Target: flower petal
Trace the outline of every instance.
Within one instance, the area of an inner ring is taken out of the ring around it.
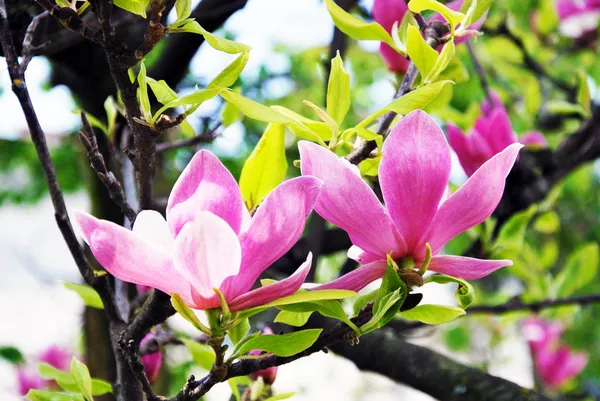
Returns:
[[[312,288],[312,290],[341,289],[358,292],[372,282],[383,277],[387,268],[387,264],[385,260],[382,260],[364,265],[328,283]]]
[[[403,254],[406,249],[405,243],[387,212],[371,189],[361,178],[356,168],[344,159],[340,158],[328,149],[307,141],[300,141],[299,144],[302,175],[313,175],[319,178],[324,182],[319,199],[315,206],[315,211],[328,221],[346,231],[353,243],[366,251],[383,257],[389,253]]]
[[[432,258],[428,270],[429,270],[455,277],[462,278],[466,280],[475,280],[486,276],[503,267],[510,266],[514,263],[509,260],[485,260],[459,256],[438,255]]]
[[[170,231],[166,221],[162,215],[158,212],[153,210],[143,210],[136,217],[132,231],[137,235],[162,247],[169,252],[173,251],[174,242],[174,238]]]
[[[85,241],[89,246],[97,261],[112,275],[126,282],[138,284],[158,289],[166,293],[178,293],[187,301],[191,300],[189,283],[173,266],[171,254],[154,243],[114,223],[96,218],[86,213],[76,212],[75,221]]]
[[[213,288],[219,288],[226,278],[235,275],[239,272],[241,259],[241,249],[239,241],[235,233],[226,221],[211,213],[205,211],[198,213],[194,221],[187,223],[181,230],[175,242],[174,263],[175,267],[190,283],[196,293],[202,297],[211,297],[215,295]]]
[[[252,218],[246,231],[239,236],[243,252],[240,274],[225,284],[229,288],[225,290],[234,297],[248,291],[254,284],[261,273],[282,256],[297,242],[304,230],[306,219],[311,212],[318,198],[323,183],[315,177],[305,176],[295,178],[282,183],[271,192],[260,205]]]
[[[438,210],[428,231],[421,243],[429,242],[434,255],[451,239],[468,229],[482,222],[492,214],[501,199],[505,185],[505,180],[513,166],[519,151],[524,146],[517,143],[508,147],[485,163],[468,179],[466,183],[453,194]]]
[[[544,135],[539,131],[531,131],[523,134],[519,140],[519,142],[527,146],[530,146],[537,149],[544,148],[548,148],[548,143]]]
[[[235,180],[231,174],[215,155],[205,150],[201,150],[195,155],[179,177],[172,190],[168,200],[167,209],[167,220],[172,232],[176,236],[187,221],[192,221],[199,211],[208,211],[218,216],[227,222],[236,234],[239,233],[242,223],[244,206],[239,188]]]
[[[276,283],[271,284],[245,293],[232,300],[229,304],[231,311],[237,311],[265,304],[275,300],[295,293],[301,286],[306,278],[311,267],[312,259],[312,253],[309,254],[305,262],[298,268],[296,272],[289,277]]]
[[[488,119],[480,118],[477,122],[475,128],[484,137],[491,148],[493,155],[500,152],[513,143],[517,142],[517,137],[513,131],[511,123],[507,113],[503,108],[495,108]],[[485,127],[480,127],[478,123],[487,120]]]
[[[347,257],[361,264],[367,264],[378,260],[382,260],[382,256],[374,254],[369,253],[364,251],[356,245],[352,245],[347,252]]]
[[[428,114],[420,110],[416,110],[405,116],[392,130],[383,147],[381,163],[379,169],[379,177],[385,203],[392,219],[406,242],[409,253],[413,250],[429,226],[438,208],[439,203],[447,188],[451,167],[451,159],[448,145],[441,129]]]
[[[471,130],[466,136],[459,128],[449,124],[446,128],[448,133],[448,139],[451,146],[455,151],[464,170],[467,176],[471,176],[475,171],[495,154],[492,150],[486,139],[476,130]]]

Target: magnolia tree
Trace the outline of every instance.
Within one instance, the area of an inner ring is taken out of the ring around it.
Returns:
[[[19,392],[30,400],[196,401],[220,382],[228,382],[236,400],[275,400],[293,396],[272,391],[279,366],[328,349],[366,370],[377,372],[442,400],[520,400],[597,399],[599,392],[599,335],[592,304],[600,300],[597,282],[600,197],[591,163],[600,155],[600,114],[595,81],[600,75],[595,53],[600,4],[567,0],[530,2],[471,0],[442,3],[435,0],[375,0],[371,10],[351,0],[323,0],[335,28],[329,49],[284,50],[292,65],[287,73],[274,73],[264,66],[257,79],[240,76],[252,55],[250,44],[236,42],[216,30],[247,1],[204,0],[194,6],[190,0],[0,1],[0,39],[14,93],[20,102],[54,208],[56,221],[85,284],[66,283],[85,300],[85,345],[79,355],[52,345],[35,360],[25,361],[16,347],[2,347],[2,357],[15,363]],[[471,347],[472,330],[491,333],[490,349],[515,325],[530,345],[536,388],[528,389],[487,373],[486,366],[464,366],[428,349],[405,341],[406,333],[432,334],[421,327],[453,322],[435,329],[450,350],[463,352]],[[26,85],[27,65],[34,56],[46,56],[53,64],[53,84],[67,84],[81,108],[80,144],[70,141],[50,151]],[[60,184],[76,188],[60,173],[77,170],[77,160],[63,154],[86,153],[93,212],[68,215]],[[191,58],[202,43],[232,56],[232,62],[207,83],[184,80]],[[251,151],[224,158],[204,148],[232,124],[243,125]],[[176,347],[186,348],[192,360],[207,372],[202,378],[187,374],[192,364],[166,366],[164,354]],[[297,89],[269,100],[259,90],[284,75]],[[392,81],[397,89],[393,100],[366,94],[377,79]],[[455,292],[455,306],[423,301],[423,293]],[[176,313],[192,324],[195,336],[174,330],[167,320]],[[380,54],[364,51],[353,40],[380,41]],[[200,120],[192,116],[207,100],[220,106]],[[454,151],[467,178],[451,174]]]

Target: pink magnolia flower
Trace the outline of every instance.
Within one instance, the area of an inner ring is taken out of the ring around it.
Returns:
[[[586,366],[588,359],[588,354],[583,352],[575,352],[569,349],[569,347],[561,343],[560,338],[563,331],[562,325],[558,322],[553,321],[549,322],[536,318],[532,318],[525,321],[523,325],[523,331],[530,344],[534,357],[536,368],[544,382],[551,387],[559,387],[565,382],[579,374]]]
[[[157,351],[149,354],[143,355],[141,359],[145,369],[145,372],[151,384],[153,384],[157,381],[163,359],[161,350],[157,350]],[[154,335],[151,332],[142,339],[141,344],[142,345],[152,339]]]
[[[258,380],[261,376],[265,384],[272,385],[276,379],[278,367],[274,366],[269,368],[258,371],[250,374],[250,377],[254,380]],[[264,334],[273,334],[273,331],[269,327],[265,327],[262,332]],[[253,350],[248,354],[253,355],[259,355],[263,352],[259,350]]]
[[[502,267],[513,264],[508,260],[483,260],[458,256],[437,255],[448,241],[464,231],[480,223],[490,216],[501,199],[505,184],[505,179],[512,167],[522,145],[514,144],[484,163],[461,188],[445,200],[451,166],[450,150],[442,130],[427,113],[417,110],[406,115],[393,129],[384,143],[379,171],[379,179],[386,207],[381,204],[373,191],[361,178],[356,167],[323,147],[304,141],[299,142],[302,173],[319,177],[324,183],[315,211],[327,220],[345,230],[349,235],[354,246],[348,251],[348,256],[366,265],[322,287],[327,288],[358,288],[382,276],[386,268],[386,255],[390,254],[397,260],[412,258],[417,267],[422,266],[426,253],[426,243],[430,245],[433,255],[429,270],[467,279],[479,279]]]
[[[558,0],[556,3],[556,9],[560,20],[559,29],[560,33],[567,37],[578,38],[582,36],[588,32],[593,31],[597,28],[600,20],[600,1],[596,0]]]
[[[452,124],[447,124],[448,139],[451,146],[455,151],[466,174],[470,176],[482,165],[488,160],[512,144],[520,142],[513,130],[506,110],[497,94],[492,93],[492,102],[485,100],[482,105],[482,116],[478,118],[473,128],[465,135],[461,129]],[[530,146],[539,147],[546,147],[547,143],[542,133],[535,131],[526,134],[521,138],[521,142]]]
[[[375,0],[372,11],[373,19],[391,34],[393,27],[396,21],[399,25],[408,9],[406,1],[402,0]],[[391,47],[387,44],[382,42],[380,45],[380,52],[386,63],[390,71],[398,73],[405,73],[409,64],[407,58],[399,54]],[[454,0],[445,5],[453,10],[459,11],[462,5],[464,0]],[[480,29],[485,19],[485,16],[479,20],[472,24],[468,29],[476,30]],[[428,21],[445,21],[445,19],[439,14],[435,14]],[[456,43],[461,43],[468,39],[468,35],[461,38],[457,38]]]
[[[19,394],[26,395],[30,389],[46,389],[54,386],[56,382],[43,379],[39,374],[36,366],[29,365],[27,366],[20,366],[17,371],[17,382]],[[67,371],[69,370],[72,357],[72,353],[55,345],[51,345],[36,358],[37,363],[46,363],[60,370]]]
[[[189,307],[202,310],[220,307],[220,302],[213,289],[220,289],[232,311],[236,311],[263,304],[293,293],[300,288],[311,266],[311,254],[292,276],[269,286],[251,290],[259,275],[293,246],[302,234],[306,220],[318,197],[322,183],[316,177],[299,177],[282,183],[269,194],[252,217],[245,207],[236,181],[222,163],[210,152],[203,150],[195,155],[176,182],[169,197],[165,220],[158,212],[147,210],[140,212],[131,231],[111,222],[97,219],[87,213],[77,212],[76,220],[83,237],[98,261],[108,272],[124,281],[155,288],[169,294],[178,293]]]

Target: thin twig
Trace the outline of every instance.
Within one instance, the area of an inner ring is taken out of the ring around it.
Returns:
[[[33,56],[42,52],[50,43],[48,42],[36,45],[39,41],[42,29],[40,27],[45,26],[44,22],[46,22],[49,12],[45,11],[38,15],[32,20],[25,33],[23,44],[21,66],[20,64],[21,74],[24,74]]]
[[[152,0],[151,7],[151,17],[146,29],[143,43],[134,53],[135,58],[132,65],[136,63],[151,51],[166,34],[166,28],[161,24],[161,20],[165,7],[165,2],[162,0]]]
[[[83,22],[80,16],[73,9],[66,7],[60,7],[52,2],[51,0],[36,0],[36,2],[46,10],[51,15],[58,19],[63,26],[79,34],[83,37],[93,42],[98,43],[102,43],[102,36],[99,30],[91,27]]]
[[[481,313],[501,314],[516,311],[527,311],[538,312],[543,309],[552,308],[569,305],[579,305],[583,306],[600,302],[600,294],[594,294],[590,295],[557,299],[551,300],[549,299],[541,301],[526,303],[517,298],[510,301],[504,304],[492,306],[488,305],[476,305],[467,309],[468,314]]]
[[[156,152],[161,153],[170,150],[193,146],[197,145],[201,143],[209,143],[213,141],[218,135],[217,130],[221,127],[222,123],[218,123],[215,127],[203,133],[192,138],[175,141],[168,143],[162,143],[156,145]]]
[[[471,57],[475,70],[480,80],[481,85],[485,95],[486,99],[493,105],[493,99],[491,95],[489,84],[484,70],[476,55],[472,45],[471,41],[467,41],[467,48]]]

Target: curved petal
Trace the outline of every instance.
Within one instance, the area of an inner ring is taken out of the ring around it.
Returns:
[[[400,24],[405,14],[408,10],[408,6],[404,0],[375,0],[373,4],[372,13],[373,19],[378,23],[383,26],[386,31],[391,33],[394,23]]]
[[[152,287],[169,294],[174,293],[179,293],[186,302],[191,301],[190,288],[188,281],[173,267],[171,254],[154,243],[118,225],[108,221],[100,220],[88,214],[76,211],[75,222],[96,259],[106,270],[114,276],[127,282]]]
[[[408,248],[410,254],[428,228],[438,208],[439,203],[447,188],[451,167],[451,159],[448,145],[441,129],[428,114],[420,110],[416,110],[405,116],[392,130],[383,147],[381,163],[379,167],[379,177],[385,203],[391,217],[404,239]]]
[[[312,288],[312,290],[341,289],[358,292],[372,282],[383,277],[385,273],[387,265],[386,260],[378,261],[364,265],[328,283]]]
[[[236,311],[250,308],[256,306],[263,305],[275,300],[295,293],[301,286],[306,278],[311,267],[312,259],[312,253],[309,254],[306,260],[297,270],[294,274],[287,278],[276,283],[265,286],[245,293],[232,300],[229,304],[231,310]]]
[[[524,146],[517,143],[508,147],[481,166],[467,181],[464,185],[460,188],[440,207],[431,224],[429,231],[421,242],[429,242],[434,255],[451,239],[468,229],[482,222],[492,214],[501,199],[505,185],[505,180],[513,166],[519,151]]]
[[[347,253],[347,257],[363,265],[370,263],[375,261],[382,260],[382,256],[374,254],[369,253],[364,251],[355,244],[348,249]]]
[[[519,142],[527,146],[530,146],[534,148],[548,148],[548,143],[544,135],[539,131],[532,131],[524,134],[520,138]]]
[[[137,235],[162,247],[169,252],[173,251],[174,242],[174,238],[170,231],[166,221],[162,215],[158,212],[153,210],[143,210],[136,217],[132,231]]]
[[[496,108],[491,114],[488,120],[487,130],[479,129],[476,124],[476,128],[487,141],[491,148],[493,154],[499,153],[508,146],[518,141],[517,138],[513,131],[511,123],[507,113],[503,108]]]
[[[242,249],[242,265],[239,275],[226,284],[229,288],[225,290],[234,297],[247,291],[251,288],[261,273],[282,256],[297,242],[304,230],[306,219],[311,212],[318,198],[322,184],[321,180],[314,177],[306,176],[295,178],[282,183],[271,192],[260,205],[249,223],[248,229],[239,236]]]
[[[509,260],[485,260],[459,256],[453,256],[441,255],[432,257],[428,270],[429,270],[455,277],[462,278],[466,280],[475,280],[486,276],[503,267],[510,266],[514,263]]]
[[[380,53],[382,57],[386,63],[389,71],[404,74],[408,70],[409,62],[407,58],[401,55],[395,50],[387,44],[382,42],[380,45]]]
[[[227,222],[236,234],[239,233],[242,223],[244,206],[239,188],[234,178],[216,156],[205,150],[201,150],[195,155],[179,177],[170,194],[167,206],[167,221],[175,237],[187,222],[193,220],[197,213],[201,211],[208,211],[218,216]]]
[[[175,267],[190,283],[197,294],[205,298],[212,298],[215,294],[212,288],[219,288],[226,278],[235,275],[239,272],[241,259],[241,249],[239,241],[235,233],[223,219],[209,212],[199,212],[193,222],[187,223],[182,229],[175,242],[174,263]]]
[[[406,248],[404,241],[394,225],[392,220],[370,187],[361,178],[356,167],[327,149],[307,141],[300,141],[298,145],[300,150],[302,175],[313,175],[319,178],[324,182],[319,199],[315,206],[315,211],[328,221],[346,231],[353,243],[366,251],[383,257],[390,252],[401,255],[405,252]]]
[[[563,347],[557,351],[566,354],[565,360],[560,364],[558,368],[555,366],[555,370],[557,368],[556,377],[556,384],[559,385],[563,382],[572,378],[576,376],[584,369],[588,362],[589,357],[587,353],[581,352],[572,352],[569,348]]]

